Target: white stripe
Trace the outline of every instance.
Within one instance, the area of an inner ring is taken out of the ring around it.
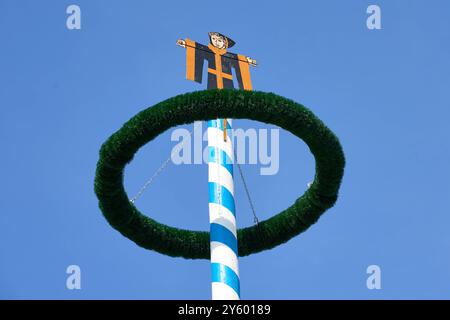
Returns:
[[[233,270],[239,278],[238,258],[233,250],[226,245],[220,242],[213,241],[210,243],[211,257],[211,263],[219,263],[227,266]]]
[[[227,170],[221,165],[217,163],[211,162],[209,163],[208,164],[208,172],[209,172],[208,176],[209,182],[214,182],[218,184],[223,186],[229,190],[233,196],[234,198],[234,188],[233,177],[228,170]]]
[[[225,284],[220,282],[213,282],[212,285],[212,300],[240,300],[240,299],[237,293],[232,288]]]
[[[209,211],[210,223],[217,223],[225,227],[231,232],[233,233],[236,238],[237,238],[236,226],[236,221],[234,215],[226,208],[218,204],[213,203],[209,203]]]
[[[223,139],[223,131],[217,128],[208,127],[207,131],[208,139],[208,146],[216,147],[220,150],[223,150],[229,157],[233,162],[234,156],[233,156],[231,140],[229,137],[226,142]]]

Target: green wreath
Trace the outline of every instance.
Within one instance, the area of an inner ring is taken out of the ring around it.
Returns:
[[[309,110],[296,102],[271,93],[237,90],[206,90],[175,96],[142,111],[126,123],[102,145],[95,178],[95,192],[99,200],[99,206],[108,222],[117,230],[140,246],[171,256],[195,259],[210,259],[210,245],[209,232],[184,230],[162,224],[144,215],[130,202],[123,185],[124,168],[133,158],[138,149],[171,127],[200,120],[207,120],[219,118],[250,119],[276,125],[290,132],[305,141],[315,158],[316,170],[314,181],[310,188],[288,208],[274,216],[254,226],[238,230],[238,251],[240,256],[245,256],[275,247],[289,240],[305,230],[317,221],[321,214],[335,204],[344,171],[345,160],[342,148],[337,137]]]

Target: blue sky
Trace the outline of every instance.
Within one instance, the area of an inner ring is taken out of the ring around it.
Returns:
[[[232,51],[256,58],[260,65],[251,71],[254,89],[273,92],[306,105],[340,137],[348,161],[339,200],[312,228],[284,245],[240,260],[242,299],[359,299],[450,298],[450,213],[448,201],[450,197],[450,106],[448,92],[450,85],[450,4],[446,1],[261,1],[255,2],[229,1],[216,7],[209,1],[132,1],[0,1],[0,133],[2,182],[0,189],[0,298],[115,299],[210,299],[210,266],[207,260],[193,261],[168,257],[138,247],[109,226],[99,210],[92,184],[100,145],[127,120],[141,110],[167,98],[207,87],[185,80],[185,52],[174,44],[176,39],[187,37],[206,44],[208,31],[220,31],[237,41]],[[144,213],[168,225],[201,230],[208,230],[207,165],[173,166],[166,170],[136,204]],[[304,190],[314,174],[314,161],[305,144],[286,132],[280,132],[280,172],[273,176],[259,176],[259,165],[243,166],[260,219],[268,218],[291,204]],[[126,170],[125,185],[131,196],[168,156],[174,144],[168,131],[143,148]],[[252,224],[251,212],[240,181],[236,178],[238,225],[242,227]],[[366,7],[372,3],[382,7],[382,30],[366,29]],[[77,3],[82,10],[82,30],[66,29],[66,6]],[[66,267],[72,264],[81,266],[81,290],[66,290]],[[374,263],[382,268],[382,290],[368,290],[366,268]],[[256,122],[241,120],[233,122],[235,127],[273,128]]]

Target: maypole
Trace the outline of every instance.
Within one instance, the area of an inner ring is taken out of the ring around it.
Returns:
[[[203,62],[208,60],[208,89],[233,89],[232,67],[240,90],[206,90],[179,95],[158,103],[140,112],[126,123],[102,145],[95,175],[95,192],[99,200],[99,206],[110,225],[141,247],[173,257],[182,257],[188,259],[210,259],[212,272],[212,299],[240,299],[238,256],[246,256],[273,248],[286,242],[309,228],[324,212],[335,204],[344,172],[345,157],[338,139],[330,129],[306,107],[289,99],[271,93],[252,91],[249,66],[257,64],[251,58],[231,53],[227,51],[235,42],[219,33],[210,33],[210,44],[205,46],[188,39],[176,41],[178,45],[186,48],[187,78],[201,83]],[[171,127],[191,123],[195,121],[208,121],[208,151],[210,232],[189,230],[173,227],[160,223],[141,212],[134,203],[137,199],[169,162],[170,157],[145,184],[136,196],[130,199],[126,192],[123,184],[126,165],[131,162],[138,150]],[[315,178],[307,190],[289,207],[256,225],[236,230],[233,177],[233,154],[231,132],[231,121],[227,117],[249,119],[275,125],[290,132],[306,143],[315,160]]]
[[[209,204],[211,268],[212,278],[212,300],[240,300],[240,283],[238,261],[238,251],[236,217],[234,197],[233,164],[233,148],[231,136],[231,120],[224,119],[208,120],[208,150],[209,154],[208,165]],[[224,35],[217,32],[209,32],[210,42],[208,46],[197,43],[189,39],[176,41],[178,45],[186,48],[186,78],[201,83],[203,62],[208,60],[208,89],[234,89],[231,69],[234,67],[240,89],[248,90],[252,89],[249,70],[249,65],[256,66],[256,61],[248,57],[228,52],[228,48],[232,47],[235,42]]]
[[[240,285],[238,261],[236,217],[234,197],[233,166],[233,150],[232,141],[225,132],[230,132],[231,126],[230,120],[208,120],[208,152],[209,156],[208,163],[209,205],[210,231],[211,267],[212,277],[212,300],[238,300],[240,297]]]

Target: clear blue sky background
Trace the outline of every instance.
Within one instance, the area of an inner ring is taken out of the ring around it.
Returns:
[[[0,221],[0,298],[69,298],[210,299],[210,266],[208,260],[192,261],[168,257],[140,248],[110,227],[100,212],[92,186],[100,145],[120,126],[139,111],[169,97],[207,87],[185,80],[185,50],[175,46],[176,38],[187,37],[206,44],[208,31],[220,31],[238,42],[232,51],[257,58],[261,66],[252,70],[253,88],[282,95],[309,106],[339,137],[348,159],[339,201],[314,226],[285,245],[240,260],[242,299],[378,298],[450,298],[450,166],[450,60],[450,3],[446,1],[231,1],[215,5],[210,1],[14,1],[0,0],[0,144],[1,148]],[[170,166],[136,204],[150,216],[172,226],[208,230],[207,165],[177,166]],[[268,218],[291,204],[302,193],[314,175],[314,161],[305,144],[283,131],[280,140],[280,172],[274,176],[259,176],[259,166],[244,167],[259,217]],[[173,145],[168,131],[143,148],[126,170],[125,186],[131,196],[168,156]],[[236,180],[239,227],[252,224],[251,212],[240,181]],[[66,6],[77,3],[82,9],[82,30],[66,30]],[[371,31],[366,28],[367,5],[378,4],[382,10],[382,31]],[[66,290],[67,265],[78,264],[82,271],[82,290]],[[382,269],[382,290],[366,289],[366,268],[375,263]],[[272,127],[241,119],[235,127]]]

